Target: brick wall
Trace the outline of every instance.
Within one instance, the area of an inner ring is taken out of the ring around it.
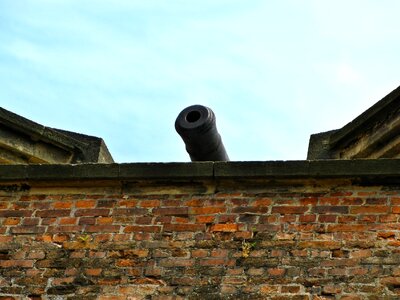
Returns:
[[[9,188],[2,186],[0,196],[0,299],[95,299],[108,300],[131,299],[338,299],[346,300],[367,299],[400,299],[400,188],[379,185],[353,186],[346,181],[307,182],[297,181],[280,185],[249,182],[236,186],[230,183],[216,191],[206,189],[202,192],[192,190],[189,183],[170,185],[153,182],[144,187],[141,182],[119,194],[113,183],[95,182],[83,187],[80,183],[28,185],[14,184]]]

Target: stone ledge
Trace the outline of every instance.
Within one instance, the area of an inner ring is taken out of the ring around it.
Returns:
[[[120,180],[146,180],[151,179],[174,180],[215,179],[256,178],[278,179],[291,178],[338,178],[361,177],[400,177],[400,159],[381,159],[377,160],[337,160],[297,161],[231,162],[205,162],[183,163],[135,163],[113,164],[90,164],[68,165],[0,165],[0,180],[6,181],[19,180],[91,180],[95,179]]]

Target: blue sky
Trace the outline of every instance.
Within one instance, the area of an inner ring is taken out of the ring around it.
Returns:
[[[1,0],[0,5],[0,97],[2,107],[47,126],[103,137],[116,162],[162,161],[189,161],[184,146],[174,129],[175,118],[182,109],[193,104],[202,104],[211,107],[217,115],[217,124],[231,160],[280,160],[305,159],[310,134],[342,127],[399,85],[400,54],[400,1],[393,0],[183,0]]]

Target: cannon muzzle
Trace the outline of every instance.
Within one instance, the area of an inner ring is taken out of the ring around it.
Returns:
[[[194,105],[184,109],[178,116],[175,122],[175,129],[182,138],[186,146],[186,149],[192,161],[229,161],[229,158],[226,152],[220,136],[216,127],[216,119],[212,110],[207,107],[199,105]]]

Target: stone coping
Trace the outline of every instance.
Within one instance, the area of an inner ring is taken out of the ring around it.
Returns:
[[[189,181],[195,179],[228,179],[259,178],[264,179],[319,178],[347,178],[354,177],[383,178],[388,177],[400,179],[400,159],[386,159],[366,160],[320,160],[310,161],[306,160],[298,161],[258,161],[236,162],[200,162],[178,163],[149,163],[95,164],[57,165],[42,164],[32,165],[0,165],[0,181],[27,180],[44,180],[48,181],[59,180],[147,180],[151,179],[170,180],[185,180]]]

